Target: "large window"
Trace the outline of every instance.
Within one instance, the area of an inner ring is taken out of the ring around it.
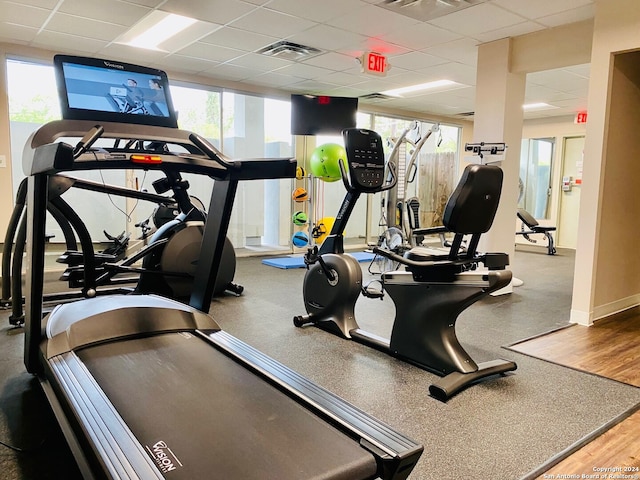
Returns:
[[[290,118],[290,102],[271,100],[260,97],[228,92],[223,93],[223,152],[232,158],[272,158],[293,156],[292,138],[289,132]],[[289,249],[290,242],[291,192],[292,179],[274,179],[242,182],[239,186],[228,236],[237,248],[243,248],[253,251],[270,251],[284,248]]]
[[[52,66],[26,62],[9,60],[7,64],[7,72],[12,160],[12,173],[14,196],[18,186],[25,177],[22,167],[22,155],[29,136],[38,128],[47,122],[61,118],[57,90]],[[104,195],[86,191],[76,191],[72,190],[65,194],[65,199],[78,213],[85,222],[93,238],[97,241],[105,240],[103,229],[112,234],[118,234],[125,230],[130,218],[126,211],[127,206],[123,198],[111,197],[105,201]],[[94,172],[77,172],[77,177],[102,183],[122,185],[125,181],[124,172],[106,171]],[[52,242],[62,242],[64,237],[53,220],[47,222],[47,233],[54,235]]]
[[[407,242],[411,240],[411,227],[420,228],[442,225],[442,217],[445,205],[456,184],[458,176],[458,148],[460,132],[460,127],[445,125],[434,126],[434,123],[376,116],[374,129],[386,139],[387,155],[391,155],[393,148],[399,141],[404,132],[408,132],[396,150],[398,185],[374,201],[380,206],[378,217],[371,217],[372,226],[376,225],[380,232],[389,227],[398,227],[403,231]]]
[[[290,129],[290,102],[231,92],[209,87],[186,85],[172,85],[171,90],[180,128],[196,132],[205,137],[230,158],[304,157],[304,153],[294,151]],[[420,150],[414,170],[406,177],[407,164],[416,148],[410,144],[403,145],[399,184],[400,194],[364,196],[357,205],[346,231],[346,243],[358,245],[375,242],[389,223],[389,217],[395,217],[395,205],[398,199],[417,198],[420,205],[419,226],[439,225],[443,206],[456,180],[459,127],[442,126]],[[292,201],[292,191],[296,184],[290,179],[241,181],[237,194],[228,235],[236,249],[264,252],[291,249],[291,235],[300,228],[291,223],[293,211],[306,207],[313,218],[335,217],[345,192],[342,182],[315,182],[312,199],[303,206]],[[14,193],[24,176],[21,167],[22,151],[29,135],[44,123],[60,118],[59,107],[52,66],[10,60],[7,65],[11,132]],[[85,221],[94,240],[105,240],[103,230],[115,235],[128,230],[134,239],[142,233],[136,225],[152,215],[155,205],[116,197],[105,200],[104,195],[83,191],[72,191],[64,196]],[[129,172],[93,171],[77,173],[81,177],[104,183],[126,186],[153,191],[152,182],[159,176],[158,172]],[[358,113],[357,127],[374,129],[383,136],[387,156],[395,139],[411,124],[410,120]],[[190,174],[190,193],[207,205],[213,183],[210,179]],[[312,140],[315,146],[330,142],[342,144],[342,136],[319,136]],[[53,242],[62,242],[63,236],[50,221],[48,231],[55,235]],[[423,136],[434,124],[418,121],[420,131]]]

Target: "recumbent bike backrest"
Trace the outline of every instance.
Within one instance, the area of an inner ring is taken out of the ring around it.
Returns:
[[[467,251],[466,256],[470,257],[474,255],[480,235],[487,232],[490,228],[496,215],[501,193],[503,180],[503,172],[499,167],[491,165],[471,164],[466,167],[458,184],[446,204],[443,216],[443,225],[451,232],[455,234],[450,256],[456,256],[464,235],[473,235],[472,240]]]

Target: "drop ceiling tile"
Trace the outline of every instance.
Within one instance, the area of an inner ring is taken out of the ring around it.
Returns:
[[[424,83],[432,80],[433,78],[440,79],[421,72],[402,70],[401,72],[390,77],[390,81],[394,82],[395,88],[399,88]],[[393,66],[389,74],[395,73]]]
[[[384,79],[380,79],[368,76],[363,77],[363,81],[356,84],[351,85],[351,87],[366,90],[370,92],[380,92],[392,89],[396,87],[394,83]]]
[[[275,73],[282,75],[291,75],[299,78],[298,81],[316,78],[333,72],[326,69],[302,63],[298,63],[296,62],[276,70]]]
[[[464,35],[470,36],[511,26],[526,21],[526,18],[515,14],[488,3],[484,3],[457,11],[448,15],[431,20],[427,23]]]
[[[161,6],[161,10],[190,17],[218,24],[226,24],[256,9],[256,5],[236,0],[169,0]]]
[[[150,12],[150,8],[138,5],[134,5],[129,3],[98,0],[64,0],[59,8],[59,12],[115,24],[127,26],[132,26],[139,20]]]
[[[62,13],[55,13],[46,26],[47,30],[63,33],[71,32],[80,36],[110,42],[126,31],[127,27],[95,20]]]
[[[260,85],[264,86],[279,87],[283,87],[303,81],[307,79],[288,75],[283,75],[276,72],[268,72],[263,74],[252,77],[251,82]]]
[[[432,47],[426,48],[422,50],[425,53],[452,61],[475,66],[477,63],[477,41],[470,38],[464,38]],[[465,10],[469,10],[472,8],[468,8]]]
[[[375,52],[383,54],[387,56],[399,55],[409,53],[409,49],[402,46],[384,41],[376,37],[367,37],[365,41],[364,46],[360,45],[355,46],[360,54],[362,50]],[[341,49],[342,53],[347,49]]]
[[[372,92],[350,87],[339,86],[326,90],[325,94],[333,96],[339,96],[355,98],[360,97],[367,94],[372,93]],[[359,104],[363,100],[359,100]]]
[[[38,28],[42,26],[49,16],[49,10],[36,7],[7,2],[3,2],[0,6],[0,21],[31,27]]]
[[[313,26],[301,32],[288,37],[287,40],[297,43],[327,51],[337,50],[354,46],[363,46],[366,39],[365,36],[350,32],[345,30],[322,24]]]
[[[134,4],[151,8],[155,8],[161,5],[166,0],[125,0],[126,2],[127,3]]]
[[[302,63],[320,67],[337,71],[341,71],[353,68],[358,63],[354,57],[334,52],[327,52],[303,61]]]
[[[577,22],[590,19],[594,17],[595,9],[594,5],[587,5],[587,6],[550,16],[537,19],[538,22],[546,26],[551,27],[560,26],[566,24]]]
[[[33,6],[45,9],[53,9],[59,2],[59,0],[10,0],[8,1],[4,1],[1,3],[10,4],[18,4],[28,6]]]
[[[388,58],[388,62],[394,67],[398,67],[411,70],[417,70],[441,64],[448,63],[445,59],[417,51],[394,56]]]
[[[296,34],[310,28],[316,24],[315,22],[270,10],[262,9],[256,9],[250,13],[230,23],[234,27],[256,32],[266,35],[271,35],[276,31],[281,38],[285,38]]]
[[[270,2],[272,0],[242,0],[244,3],[260,6],[264,5]]]
[[[220,63],[228,61],[245,54],[245,52],[240,50],[224,47],[214,46],[210,44],[200,42],[196,42],[174,53],[185,56],[200,58],[211,61],[221,62]]]
[[[257,70],[262,73],[281,68],[290,64],[292,62],[274,57],[270,57],[265,55],[253,53],[250,53],[236,58],[228,62],[230,64],[249,68]]]
[[[527,75],[527,84],[540,85],[560,91],[569,91],[573,89],[588,87],[588,79],[571,73],[563,69],[556,69],[540,72],[535,72]]]
[[[450,63],[448,64],[438,65],[417,71],[425,76],[425,82],[435,80],[446,79],[454,81],[458,83],[471,86],[475,85],[477,73],[476,68],[471,66],[458,63]]]
[[[45,30],[42,30],[36,37],[32,43],[35,46],[51,50],[58,50],[66,53],[81,54],[91,53],[92,54],[97,52],[106,46],[107,42],[79,36]]]
[[[254,52],[279,40],[279,37],[268,36],[245,30],[229,27],[224,27],[201,39],[200,42],[214,45],[224,47],[234,48],[248,52]]]
[[[512,12],[529,19],[536,19],[556,14],[584,6],[593,4],[593,0],[537,0],[533,1],[529,0],[493,0],[492,3]]]
[[[565,100],[572,97],[572,96],[555,89],[545,86],[527,84],[525,91],[525,103],[552,103],[557,100]]]
[[[167,39],[158,45],[158,48],[173,53],[175,53],[199,41],[199,39],[211,34],[222,27],[219,25],[208,22],[201,21],[197,21],[188,28]]]
[[[555,105],[562,109],[568,110],[573,112],[586,111],[587,109],[587,104],[586,99],[581,99],[573,98],[575,99],[561,100],[556,102]]]
[[[30,27],[8,23],[0,23],[0,38],[3,40],[14,43],[27,44],[35,38],[39,30],[38,28]]]
[[[136,64],[143,65],[155,63],[160,61],[166,56],[166,52],[157,51],[144,49],[116,43],[110,43],[99,51],[100,55],[105,58],[125,61]]]
[[[228,64],[219,64],[200,73],[213,78],[220,78],[218,79],[237,81],[250,78],[260,73],[256,70],[239,66]]]
[[[331,23],[333,26],[371,37],[380,37],[391,32],[396,31],[416,25],[418,21],[394,12],[390,12],[373,5],[366,5],[350,13],[334,19]]]
[[[359,75],[342,72],[334,72],[321,75],[315,78],[316,80],[324,83],[336,85],[341,86],[348,86],[357,84],[362,82],[363,78],[362,75]]]
[[[500,39],[523,35],[545,29],[545,27],[538,23],[530,21],[525,21],[525,22],[491,31],[474,35],[473,37],[483,43],[485,43]]]
[[[304,80],[304,81],[290,85],[289,89],[290,88],[296,91],[303,92],[310,94],[324,94],[328,91],[335,88],[335,85],[325,83],[312,80]]]
[[[342,0],[273,0],[266,5],[267,10],[268,9],[311,20],[315,22],[324,23],[336,18],[352,12],[357,12],[363,5],[359,2],[346,2]]]
[[[192,73],[195,73],[207,70],[216,66],[218,62],[211,61],[200,58],[196,58],[183,55],[172,54],[163,58],[160,63],[165,70],[169,69],[170,70],[184,71]]]
[[[461,38],[460,34],[448,31],[427,23],[419,23],[403,28],[392,31],[382,36],[380,39],[412,49],[419,50],[432,46],[444,43]]]
[[[565,67],[561,69],[572,74],[588,79],[590,78],[590,68],[591,70],[590,64],[585,64],[581,65],[577,65]]]

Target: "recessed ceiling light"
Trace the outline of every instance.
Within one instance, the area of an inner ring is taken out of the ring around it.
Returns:
[[[387,90],[380,93],[391,96],[403,96],[404,94],[418,92],[426,90],[443,89],[449,89],[452,87],[464,87],[464,85],[458,83],[450,80],[440,80],[409,86],[395,89]]]
[[[128,32],[123,35],[122,42],[128,45],[153,50],[159,50],[159,45],[187,28],[197,22],[195,19],[179,15],[164,12],[156,10],[146,17],[140,22],[132,27]]]
[[[545,110],[558,108],[558,107],[542,102],[536,102],[538,103],[525,104],[522,106],[523,110],[527,111],[538,110]]]

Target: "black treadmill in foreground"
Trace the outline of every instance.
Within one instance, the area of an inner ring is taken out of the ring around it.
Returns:
[[[168,88],[163,72],[123,64],[72,57],[56,57],[56,68],[67,90],[62,103],[64,120],[49,123],[33,134],[25,150],[24,169],[28,177],[28,227],[25,336],[25,364],[29,372],[36,373],[85,478],[132,479],[338,479],[406,479],[424,448],[328,391],[220,329],[208,312],[238,182],[242,180],[294,177],[294,159],[263,159],[230,161],[200,136],[178,129],[162,115],[163,107],[172,110],[169,96],[163,106],[139,104],[135,114],[124,110],[128,105],[122,88],[108,85],[133,76],[143,82],[148,74],[161,79]],[[98,169],[134,169],[138,168],[201,174],[215,179],[190,305],[154,295],[99,296],[59,305],[42,321],[42,305],[48,177],[59,172]],[[83,107],[74,112],[73,101],[93,94],[94,105],[111,95],[103,104],[121,108],[120,113],[91,112]],[[91,148],[97,138],[113,140],[113,147]],[[58,140],[70,137],[84,137],[75,147]]]

